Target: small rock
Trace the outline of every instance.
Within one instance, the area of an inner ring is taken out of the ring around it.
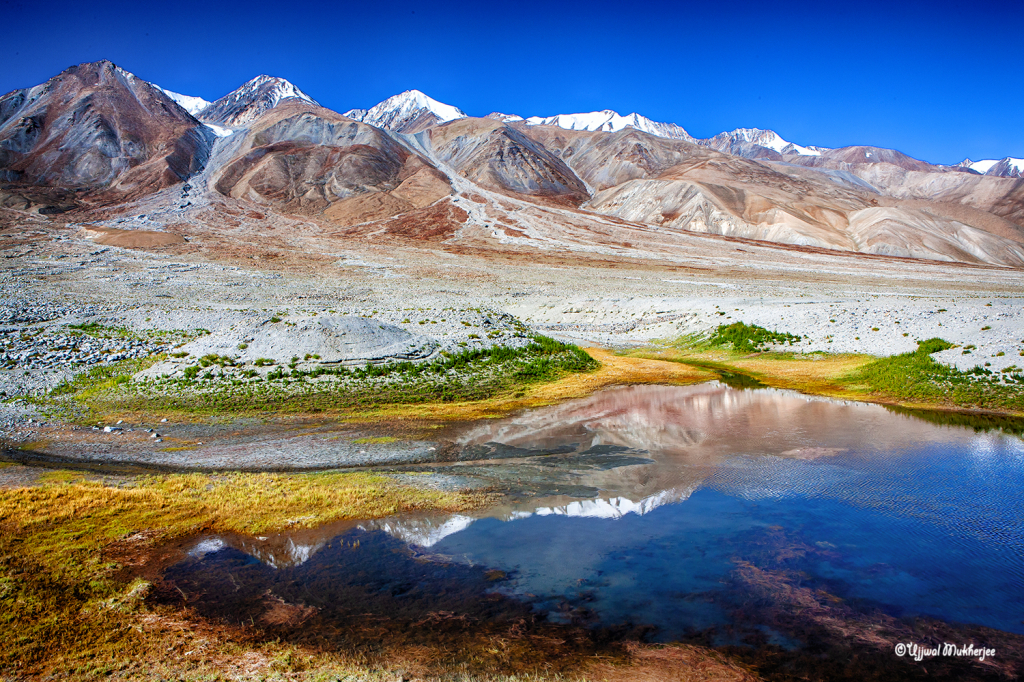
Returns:
[[[156,433],[157,432],[152,432],[150,437],[153,438],[160,438],[160,434]]]
[[[157,443],[158,443],[162,442],[162,438],[158,438],[154,441]]]
[[[119,420],[115,423],[118,425],[122,424],[123,422],[123,420]]]
[[[167,418],[160,419],[161,423],[165,423],[169,421],[168,420]]]

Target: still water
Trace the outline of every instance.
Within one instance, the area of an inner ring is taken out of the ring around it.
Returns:
[[[517,617],[527,612],[548,621],[628,632],[647,641],[699,641],[708,645],[798,649],[823,633],[883,648],[903,635],[968,636],[1019,647],[1024,624],[1024,443],[1018,436],[933,423],[866,404],[837,402],[773,389],[741,390],[715,383],[688,387],[639,386],[610,389],[583,399],[465,427],[455,437],[455,462],[430,468],[439,480],[497,486],[510,492],[501,505],[470,515],[397,517],[257,538],[208,536],[197,542],[188,559],[168,569],[167,577],[213,614],[262,616],[278,607],[316,610],[319,620],[408,608],[410,614],[459,613],[478,619]]]

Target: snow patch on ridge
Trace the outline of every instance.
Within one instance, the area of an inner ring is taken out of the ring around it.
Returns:
[[[184,95],[166,89],[154,84],[153,85],[174,101],[191,115],[195,116],[212,103],[202,98]]]
[[[982,174],[986,173],[994,166],[1000,162],[997,158],[992,160],[983,160],[966,164],[966,167]]]
[[[1002,159],[990,160],[983,160],[975,162],[966,161],[958,165],[965,166],[984,175],[991,175],[1005,177],[1021,177],[1024,173],[1024,159],[1010,157],[1006,157]]]
[[[229,128],[216,125],[214,124],[206,123],[202,125],[204,125],[211,130],[218,137],[226,137],[232,135],[235,131]]]

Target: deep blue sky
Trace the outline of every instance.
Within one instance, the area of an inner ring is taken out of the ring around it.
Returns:
[[[857,144],[891,147],[933,163],[1024,155],[1024,1],[957,0],[862,2],[627,2],[487,2],[427,3],[402,0],[318,3],[108,2],[46,3],[0,0],[0,92],[41,83],[72,64],[105,58],[165,88],[214,100],[261,72],[287,78],[325,106],[339,111],[370,106],[399,91],[415,88],[477,116],[497,110],[527,116],[609,109],[677,123],[699,138],[738,127],[771,128],[792,142],[833,147]]]

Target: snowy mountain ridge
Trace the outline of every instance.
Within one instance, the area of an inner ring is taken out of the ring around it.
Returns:
[[[786,140],[773,130],[756,128],[739,128],[707,138],[695,138],[677,124],[652,120],[635,112],[624,116],[612,110],[528,117],[495,112],[486,117],[511,124],[550,125],[569,130],[613,132],[631,128],[659,137],[686,141],[747,158],[778,158],[775,154],[787,156],[817,157],[831,148],[810,145],[804,146]],[[201,98],[181,94],[153,85],[191,114],[210,124],[225,126],[244,126],[285,99],[294,98],[317,104],[313,99],[285,79],[260,75],[212,104]],[[351,109],[343,115],[358,121],[397,132],[414,132],[467,117],[467,113],[456,107],[436,100],[414,88],[395,95],[368,109]],[[953,167],[966,168],[983,175],[1018,178],[1024,177],[1024,158],[1005,157],[978,161],[965,160]],[[230,129],[213,127],[219,136],[229,134]]]
[[[569,130],[578,130],[614,132],[630,127],[657,136],[671,139],[694,140],[683,128],[675,124],[657,122],[635,113],[623,116],[612,110],[572,114],[562,114],[544,118],[540,117],[530,117],[525,119],[526,125],[552,125]],[[509,121],[520,118],[508,116]]]
[[[1009,157],[1005,157],[1002,159],[994,159],[975,161],[967,159],[956,165],[957,167],[968,168],[983,175],[1020,178],[1024,176],[1024,159]]]
[[[729,132],[724,132],[711,138],[699,141],[699,143],[718,148],[722,142],[727,140],[732,142],[749,143],[772,150],[782,155],[795,154],[806,156],[820,156],[822,151],[827,151],[827,148],[810,146],[802,146],[785,140],[774,131],[756,128],[739,128]]]

